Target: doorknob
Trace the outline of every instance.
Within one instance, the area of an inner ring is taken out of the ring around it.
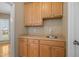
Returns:
[[[79,45],[79,41],[75,40],[74,40],[73,44],[75,45]]]

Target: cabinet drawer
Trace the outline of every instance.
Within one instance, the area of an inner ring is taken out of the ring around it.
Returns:
[[[20,37],[19,41],[23,42],[27,42],[27,39],[21,39]]]
[[[27,39],[19,39],[19,42],[25,44],[26,46],[27,42]]]
[[[40,40],[40,44],[50,45],[55,46],[59,46],[64,47],[65,46],[65,42],[61,41],[54,41],[44,40]]]
[[[38,44],[38,40],[33,39],[29,39],[28,42],[29,44],[32,43]]]

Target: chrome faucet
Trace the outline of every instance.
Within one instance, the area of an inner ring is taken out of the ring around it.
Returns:
[[[54,36],[54,31],[52,29],[47,37],[48,38],[55,38],[53,39],[58,38],[55,34]]]

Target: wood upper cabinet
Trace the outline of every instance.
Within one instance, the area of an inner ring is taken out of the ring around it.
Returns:
[[[42,18],[46,18],[50,17],[52,13],[51,10],[51,4],[53,3],[47,2],[41,2],[42,6],[41,5],[42,13]]]
[[[33,40],[28,40],[28,56],[31,57],[38,57],[39,55],[39,48],[38,39],[37,41]],[[34,43],[35,42],[37,43]]]
[[[24,23],[25,21],[25,26],[39,26],[43,25],[43,19],[46,18],[52,18],[56,17],[55,18],[64,16],[63,15],[63,3],[61,2],[34,2],[32,3],[25,3],[24,6],[24,15],[25,19]]]
[[[30,26],[32,23],[32,3],[27,3],[29,4],[24,4],[24,14],[25,20],[24,23],[25,21],[25,26]]]
[[[19,42],[19,49],[18,53],[19,51],[19,56],[23,56],[22,57],[24,56],[25,58],[27,55],[27,40],[25,39],[20,39]]]
[[[42,22],[41,11],[41,3],[26,3],[28,4],[24,4],[24,6],[25,10],[24,8],[25,14],[25,26],[41,26],[43,21]]]
[[[42,5],[42,18],[48,18],[61,17],[63,16],[63,3],[61,2],[45,2],[41,3]]]
[[[63,16],[63,3],[61,2],[52,2],[51,6],[52,4],[52,16],[50,17],[59,17]]]

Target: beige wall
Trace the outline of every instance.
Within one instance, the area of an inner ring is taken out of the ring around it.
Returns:
[[[17,3],[14,4],[16,4],[15,7],[16,11],[15,9],[15,17],[16,21],[15,19],[16,30],[15,28],[17,34],[16,35],[18,36],[22,34],[24,34],[24,7],[23,3],[19,3],[21,2]]]
[[[63,34],[66,40],[68,37],[67,38],[68,30],[67,32],[68,28],[68,4],[69,3],[65,2],[63,8],[63,28],[62,32],[63,30]]]

